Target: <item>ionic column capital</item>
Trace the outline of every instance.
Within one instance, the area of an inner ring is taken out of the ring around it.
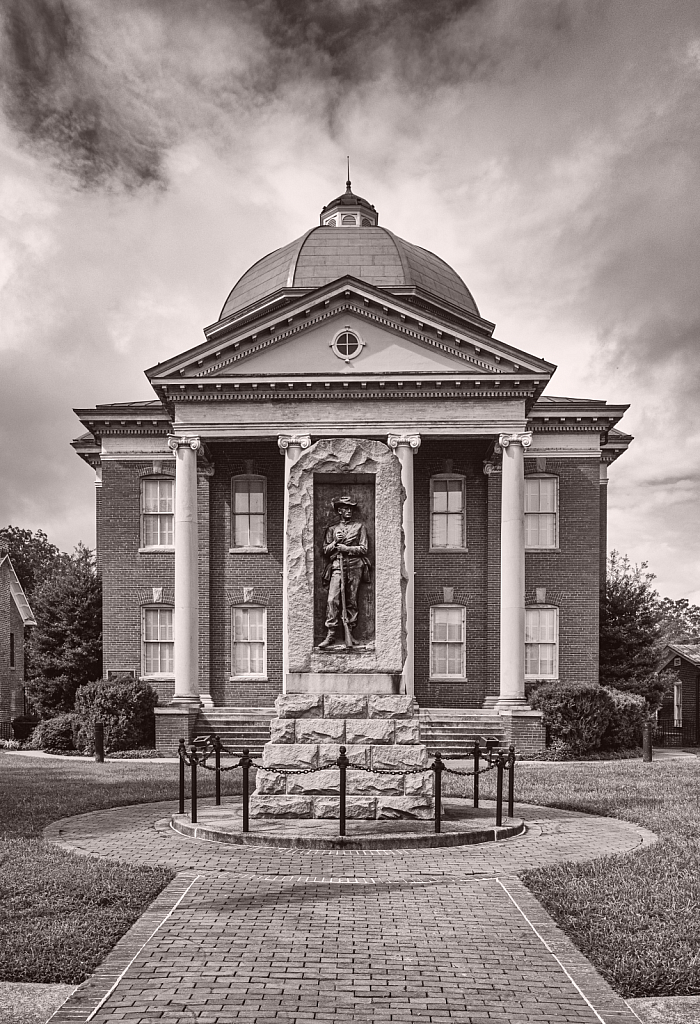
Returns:
[[[199,437],[195,436],[190,436],[168,435],[167,439],[168,447],[176,452],[181,447],[188,447],[195,451],[199,450],[201,446],[201,441]]]
[[[530,447],[532,443],[532,431],[526,431],[518,433],[503,433],[499,434],[498,444],[502,448],[506,448],[513,444],[519,444],[525,449]]]
[[[279,449],[283,454],[290,447],[298,447],[304,450],[308,449],[311,445],[311,439],[309,434],[279,434],[277,441]]]
[[[413,434],[389,434],[387,438],[387,443],[388,447],[394,450],[401,446],[409,447],[414,451],[420,447],[421,443],[421,437],[419,433]]]

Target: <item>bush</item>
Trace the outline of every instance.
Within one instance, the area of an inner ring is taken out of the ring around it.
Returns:
[[[113,680],[101,680],[80,687],[76,695],[76,711],[82,721],[88,741],[91,746],[95,722],[103,722],[105,729],[105,750],[128,750],[142,747],[153,748],[155,744],[155,725],[154,710],[159,697],[148,683],[128,677],[121,677]]]
[[[47,719],[42,720],[33,731],[28,747],[32,749],[69,751],[79,749],[81,726],[80,718],[72,713],[67,713]]]
[[[620,691],[612,687],[605,687],[615,706],[613,714],[602,738],[602,747],[607,750],[623,750],[638,747],[642,744],[643,727],[649,713],[649,705],[643,696],[633,693]]]
[[[615,703],[607,691],[596,683],[566,683],[554,682],[540,686],[531,694],[530,701],[532,707],[543,712],[543,724],[548,728],[552,741],[561,741],[562,751],[574,756],[599,748],[606,729],[615,711]]]
[[[27,681],[26,686],[26,693],[33,707],[43,719],[59,716],[72,711],[79,681],[66,675],[62,675],[51,678],[39,675]]]

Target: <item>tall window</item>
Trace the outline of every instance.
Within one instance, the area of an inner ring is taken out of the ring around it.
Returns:
[[[431,607],[430,632],[430,678],[445,677],[465,678],[466,673],[466,621],[465,608],[461,606],[440,605]]]
[[[266,609],[261,606],[237,606],[232,609],[232,663],[234,676],[266,676]]]
[[[463,477],[450,475],[432,477],[431,482],[431,548],[459,549],[466,547],[465,516],[465,482]]]
[[[153,675],[172,675],[174,671],[173,642],[173,609],[165,607],[143,608],[142,629],[143,672],[145,676]]]
[[[232,482],[232,507],[233,511],[232,534],[232,548],[237,549],[264,549],[266,545],[266,481],[263,476],[236,476]]]
[[[143,547],[174,547],[174,480],[170,478],[146,478],[141,481],[141,535]]]
[[[525,611],[525,676],[533,678],[558,678],[558,609],[550,607],[527,607]]]
[[[9,667],[14,670],[16,666],[15,657],[15,635],[12,631],[9,636],[10,641],[9,658]]]
[[[682,728],[682,683],[680,682],[674,682],[673,686],[674,708],[674,727],[678,728]]]
[[[553,476],[526,476],[525,481],[525,546],[532,549],[553,548],[558,547],[558,528],[557,517],[558,507],[557,478]]]

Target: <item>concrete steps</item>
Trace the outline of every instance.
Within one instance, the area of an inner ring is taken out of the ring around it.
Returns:
[[[223,745],[241,755],[243,747],[248,747],[252,756],[259,757],[262,753],[263,748],[270,738],[270,722],[276,713],[273,707],[261,708],[224,708],[204,709],[198,716],[195,728],[195,739],[205,738],[212,733],[219,736]]]
[[[477,738],[481,741],[487,737],[498,739],[498,746],[503,746],[505,742],[503,727],[499,716],[487,711],[450,709],[420,709],[420,729],[421,741],[426,744],[431,755],[437,750],[445,757],[469,756]]]

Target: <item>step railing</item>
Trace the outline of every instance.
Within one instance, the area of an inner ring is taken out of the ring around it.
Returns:
[[[370,768],[350,762],[344,746],[340,746],[338,758],[318,768],[300,769],[266,769],[282,775],[307,775],[337,767],[339,771],[339,835],[345,837],[347,821],[347,770],[364,771],[371,774],[404,777],[432,771],[434,778],[434,832],[440,834],[442,825],[442,777],[443,773],[473,778],[473,807],[479,808],[481,775],[496,770],[496,828],[503,825],[504,778],[507,771],[508,776],[507,797],[507,817],[514,817],[516,751],[514,746],[510,746],[507,754],[495,750],[496,740],[489,740],[482,750],[477,739],[472,750],[473,766],[471,770],[462,770],[448,767],[444,762],[463,758],[443,758],[440,752],[436,750],[432,765],[406,770],[387,770]],[[234,751],[224,746],[219,736],[211,734],[206,740],[193,743],[188,752],[184,738],[180,739],[178,751],[179,763],[179,815],[185,815],[185,790],[186,768],[190,767],[190,822],[196,825],[198,818],[198,769],[215,773],[215,805],[221,806],[221,774],[240,769],[242,773],[243,820],[242,831],[247,834],[250,830],[250,768],[265,768],[254,761],[248,748],[244,747],[237,764],[221,765],[222,754],[236,756]],[[213,766],[207,763],[213,758]]]

